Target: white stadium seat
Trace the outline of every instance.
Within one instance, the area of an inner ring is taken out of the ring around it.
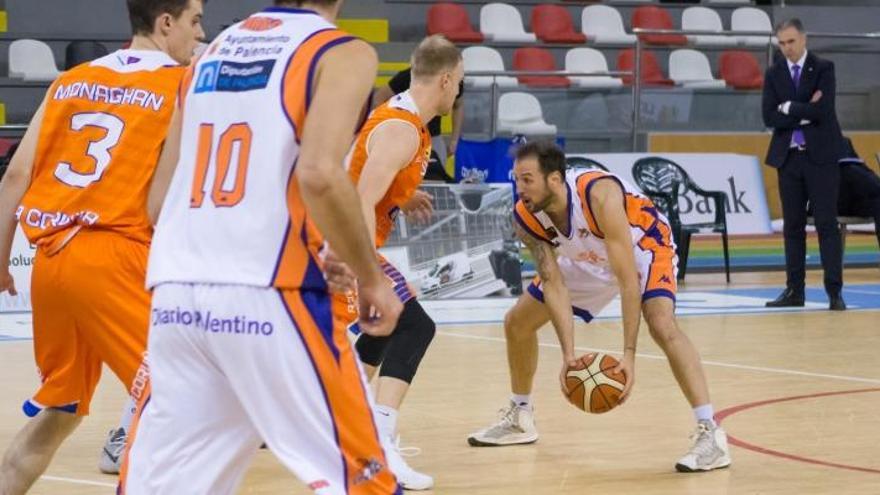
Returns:
[[[724,88],[726,85],[723,80],[715,79],[712,73],[709,61],[705,54],[691,49],[678,49],[671,53],[669,61],[669,74],[671,79],[677,84],[690,88]]]
[[[606,59],[602,53],[597,50],[590,48],[575,48],[568,51],[565,58],[565,72],[595,73],[608,72],[609,70]],[[574,86],[596,88],[609,88],[620,87],[624,84],[620,78],[608,76],[568,76]]]
[[[544,121],[542,108],[537,98],[533,94],[518,92],[510,92],[501,96],[498,105],[498,113],[497,132],[504,133],[531,135],[556,135],[557,127]]]
[[[472,46],[464,49],[462,52],[465,73],[476,71],[504,71],[505,69],[501,54],[493,48],[481,46]],[[493,81],[493,76],[467,76],[464,81],[473,87],[482,88],[486,88],[491,86]],[[516,78],[508,76],[495,76],[494,79],[499,87],[509,88],[518,86],[518,82]]]
[[[13,78],[22,78],[29,81],[52,81],[60,74],[50,47],[45,42],[29,39],[20,39],[11,43],[9,49],[9,76]]]
[[[635,44],[637,36],[626,33],[621,15],[615,8],[604,5],[591,5],[583,9],[582,14],[582,32],[592,41],[598,44]]]
[[[493,41],[530,43],[537,40],[536,35],[525,31],[522,18],[518,9],[514,6],[502,3],[491,3],[482,7],[480,11],[480,29],[486,38]]]
[[[685,9],[682,14],[682,30],[714,31],[718,32],[723,31],[723,27],[721,19],[718,13],[714,10],[706,7],[694,6]],[[711,35],[688,35],[689,41],[701,46],[728,46],[737,44],[737,38],[732,36],[728,37]]]
[[[775,37],[772,41],[770,35],[773,31],[772,23],[767,13],[760,9],[752,7],[742,7],[737,9],[732,13],[731,22],[731,31],[757,31],[766,32],[768,36],[738,36],[739,43],[751,46],[766,46],[768,42],[775,41]]]

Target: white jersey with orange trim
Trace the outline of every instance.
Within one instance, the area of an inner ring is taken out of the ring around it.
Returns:
[[[294,173],[306,113],[312,94],[312,81],[318,61],[329,48],[355,39],[310,10],[270,7],[223,31],[185,77],[181,92],[183,119],[180,158],[158,222],[151,252],[147,285],[152,286],[167,282],[237,284],[288,289],[322,289],[326,286],[317,263],[317,252],[323,241],[304,208]]]
[[[569,230],[565,231],[554,225],[549,216],[542,211],[530,213],[520,200],[515,207],[514,216],[519,225],[528,233],[537,239],[550,243],[555,247],[561,265],[572,265],[601,279],[611,280],[614,276],[611,267],[604,236],[597,224],[589,199],[590,190],[599,180],[610,178],[617,182],[624,192],[626,213],[630,224],[633,246],[636,252],[651,252],[658,249],[675,249],[668,220],[659,212],[650,199],[620,177],[603,171],[586,171],[568,171],[566,178]]]

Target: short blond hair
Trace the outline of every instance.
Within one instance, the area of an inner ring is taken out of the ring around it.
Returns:
[[[432,35],[422,40],[416,48],[411,59],[411,71],[412,77],[420,79],[434,77],[446,71],[454,69],[462,60],[462,56],[460,50],[451,42],[442,35]]]

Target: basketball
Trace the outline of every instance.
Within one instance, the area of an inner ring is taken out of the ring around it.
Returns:
[[[566,375],[567,400],[574,406],[586,412],[600,414],[609,411],[617,406],[626,382],[625,376],[621,373],[613,373],[614,368],[619,364],[618,360],[612,356],[601,353],[590,353],[579,358],[577,366],[570,368]]]

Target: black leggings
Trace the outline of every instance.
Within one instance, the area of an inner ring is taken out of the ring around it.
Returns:
[[[385,337],[376,337],[364,334],[360,336],[355,345],[359,357],[362,362],[373,367],[377,367],[381,365],[380,376],[393,377],[411,384],[418,368],[434,336],[437,326],[414,297],[406,302],[397,324],[392,334]]]

